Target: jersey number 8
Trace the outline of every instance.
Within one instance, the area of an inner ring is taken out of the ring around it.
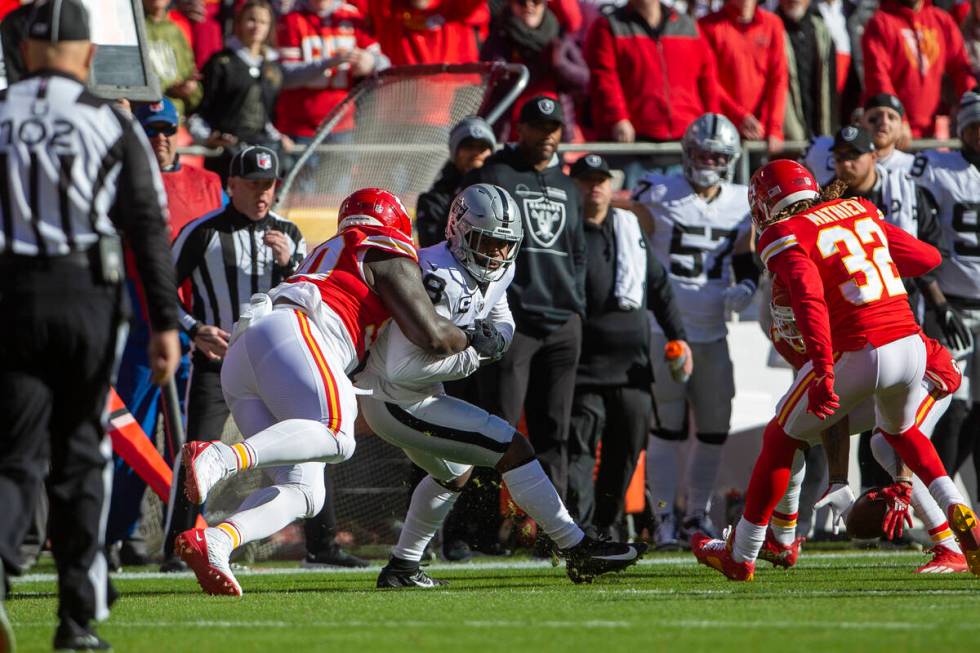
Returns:
[[[817,245],[821,255],[826,259],[841,253],[841,261],[852,278],[843,283],[839,287],[845,299],[858,306],[880,299],[885,291],[890,296],[899,296],[907,294],[904,286],[897,274],[897,270],[888,250],[886,237],[883,231],[872,218],[864,218],[856,221],[853,230],[838,225],[822,229],[817,235]],[[882,245],[872,249],[869,256],[864,246],[875,243],[875,236]],[[863,283],[859,282],[859,274],[864,277]]]

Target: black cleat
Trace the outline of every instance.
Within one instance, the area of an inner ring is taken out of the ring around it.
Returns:
[[[166,558],[161,564],[159,570],[162,573],[176,573],[189,571],[189,566],[178,556],[175,554]]]
[[[447,581],[432,578],[420,567],[412,571],[404,571],[392,569],[390,565],[386,565],[381,571],[378,577],[376,585],[377,588],[419,588],[430,589],[435,587],[448,585]]]
[[[106,651],[112,651],[112,647],[109,643],[97,636],[92,627],[83,627],[69,618],[63,618],[56,631],[53,644],[55,652]]]
[[[620,571],[638,562],[647,549],[647,545],[643,543],[624,543],[605,541],[587,536],[577,545],[561,552],[566,561],[566,571],[569,578],[575,583],[590,583],[598,576],[606,573]]]
[[[368,561],[353,554],[340,547],[339,545],[334,544],[329,548],[315,554],[308,552],[302,564],[303,568],[317,568],[330,566],[334,567],[357,568],[364,568],[370,565]]]

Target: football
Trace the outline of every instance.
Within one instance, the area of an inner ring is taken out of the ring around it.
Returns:
[[[888,505],[884,498],[869,498],[869,493],[876,492],[881,488],[871,488],[862,494],[854,503],[846,519],[846,527],[848,535],[855,539],[876,539],[883,536],[882,524]]]

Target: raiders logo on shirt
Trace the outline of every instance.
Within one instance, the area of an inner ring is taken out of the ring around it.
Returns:
[[[553,246],[563,231],[566,221],[566,208],[564,204],[552,200],[545,196],[539,196],[535,198],[524,198],[523,201],[528,233],[535,244],[543,248],[549,248]]]

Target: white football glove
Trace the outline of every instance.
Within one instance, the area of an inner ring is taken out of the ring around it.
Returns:
[[[726,313],[738,313],[746,309],[750,304],[756,290],[756,284],[749,279],[744,279],[737,284],[726,288],[723,292],[724,306]]]
[[[830,484],[821,499],[814,504],[815,509],[821,508],[828,505],[831,510],[832,518],[833,533],[838,535],[840,528],[840,524],[847,516],[855,501],[855,498],[849,484],[838,482]]]

